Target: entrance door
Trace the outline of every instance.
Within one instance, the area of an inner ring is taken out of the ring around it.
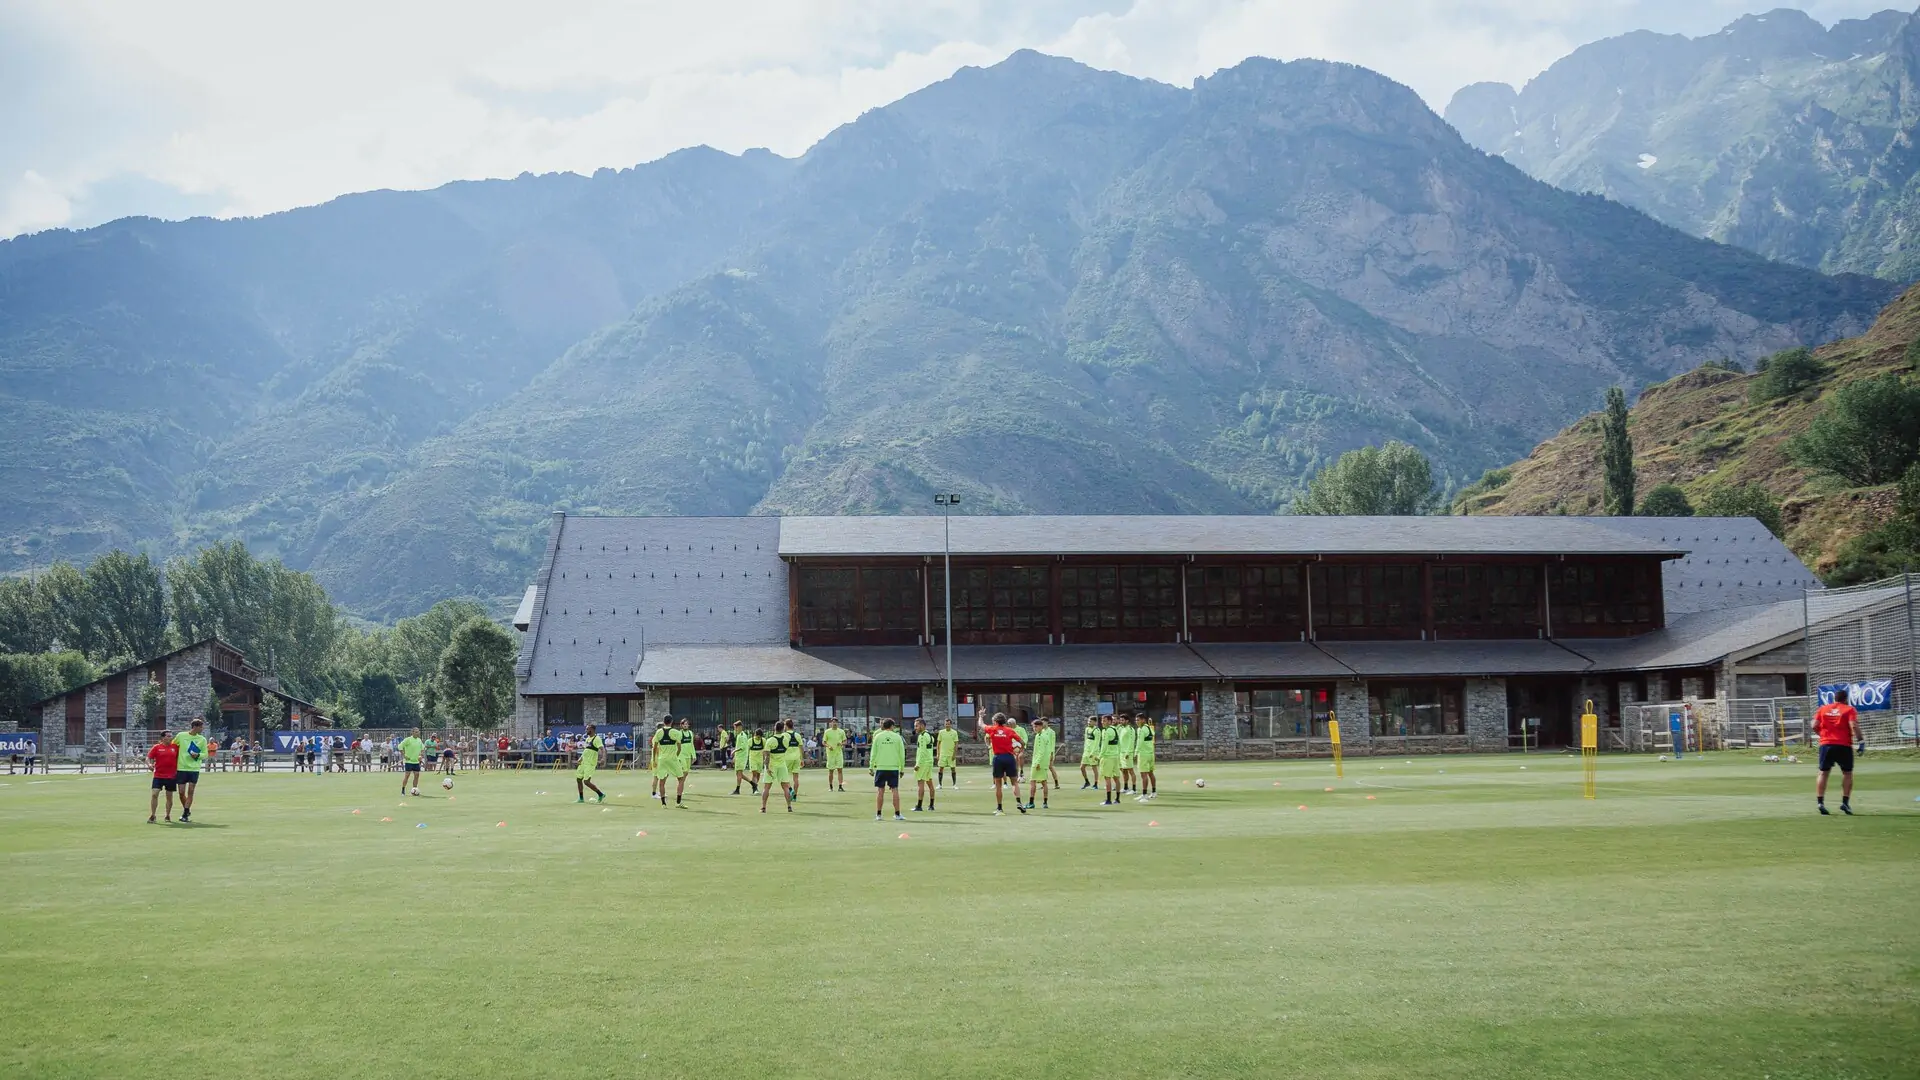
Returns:
[[[1572,682],[1564,679],[1542,678],[1510,678],[1508,682],[1508,708],[1510,745],[1514,747],[1527,746],[1531,748],[1562,748],[1573,744]]]

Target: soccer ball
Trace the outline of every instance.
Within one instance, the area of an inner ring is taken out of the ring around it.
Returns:
[[[443,779],[442,785],[443,789],[450,790],[454,787],[454,779],[450,776]]]
[[[1668,755],[1663,754],[1659,756],[1658,760],[1664,762],[1669,760]]]
[[[1203,788],[1207,785],[1204,779],[1195,779],[1193,783],[1196,788]]]

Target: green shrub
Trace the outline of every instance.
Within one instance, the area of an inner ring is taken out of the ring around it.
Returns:
[[[1920,387],[1906,382],[1901,376],[1890,373],[1848,383],[1830,393],[1825,407],[1804,432],[1787,442],[1788,455],[1797,463],[1808,468],[1833,473],[1860,487],[1888,483],[1900,477],[1920,456]]]
[[[1647,491],[1636,512],[1643,516],[1668,517],[1685,517],[1694,515],[1694,509],[1682,489],[1672,484],[1660,484]]]
[[[1757,519],[1776,537],[1784,538],[1784,527],[1780,503],[1769,491],[1757,485],[1727,485],[1708,488],[1694,511],[1696,515],[1706,517],[1751,517]]]
[[[1749,400],[1756,404],[1780,399],[1800,392],[1814,385],[1829,373],[1829,368],[1815,357],[1809,348],[1801,347],[1774,354],[1756,364],[1756,376],[1749,388]]]

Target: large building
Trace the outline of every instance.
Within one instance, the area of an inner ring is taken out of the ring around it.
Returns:
[[[696,727],[838,717],[858,728],[870,717],[947,719],[946,554],[952,552],[952,676],[961,717],[997,711],[1064,717],[1071,738],[1089,714],[1146,709],[1170,730],[1162,754],[1220,756],[1319,751],[1336,716],[1348,749],[1445,750],[1567,745],[1589,699],[1617,740],[1623,708],[1638,703],[1806,693],[1801,596],[1818,581],[1785,546],[1753,519],[1449,517],[580,517],[555,513],[543,562],[519,607],[518,731],[589,722],[654,724],[667,715],[692,717]]]

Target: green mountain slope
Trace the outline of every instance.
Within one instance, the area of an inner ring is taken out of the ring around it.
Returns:
[[[1583,46],[1516,91],[1506,84],[1480,83],[1461,89],[1446,108],[1446,117],[1470,142],[1559,187],[1607,195],[1687,232],[1735,244],[1774,258],[1831,272],[1853,271],[1905,282],[1920,276],[1920,243],[1907,225],[1920,209],[1920,162],[1912,146],[1920,101],[1920,18],[1894,10],[1825,28],[1801,11],[1781,9],[1741,18],[1714,35],[1695,39],[1637,32]]]
[[[1826,277],[1678,233],[1614,202],[1558,191],[1472,149],[1407,88],[1350,65],[1251,60],[1183,90],[1025,52],[989,69],[970,69],[840,128],[797,160],[693,150],[630,170],[370,196],[253,222],[128,223],[0,244],[0,273],[40,281],[103,237],[128,236],[206,297],[174,305],[221,330],[231,373],[197,393],[225,411],[168,420],[199,433],[153,474],[152,511],[171,531],[124,530],[162,546],[237,534],[316,574],[362,615],[400,615],[448,594],[516,596],[536,558],[549,510],[672,513],[923,510],[935,490],[959,490],[978,511],[1268,512],[1284,506],[1310,472],[1339,451],[1392,436],[1424,446],[1455,479],[1510,459],[1581,412],[1605,385],[1654,383],[1720,354],[1749,358],[1862,330],[1893,289],[1871,277]],[[42,507],[6,523],[12,562],[98,550],[104,532],[51,533]],[[77,314],[54,337],[72,351],[136,283],[86,277]],[[87,385],[20,394],[9,379],[0,407],[75,408]],[[74,507],[79,520],[139,521],[104,494]],[[114,381],[138,356],[89,355],[86,382]],[[125,452],[105,440],[78,448],[89,472],[112,468]],[[0,469],[75,449],[38,434]],[[0,327],[42,316],[0,291]],[[375,268],[356,263],[359,242],[385,253]],[[308,307],[294,286],[305,272],[315,283]]]

